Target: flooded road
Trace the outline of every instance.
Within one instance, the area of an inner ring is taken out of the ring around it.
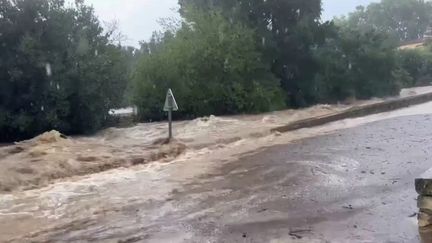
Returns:
[[[287,110],[254,115],[241,115],[226,117],[209,116],[187,121],[178,121],[173,124],[176,142],[171,144],[163,144],[167,136],[167,124],[163,122],[138,124],[132,127],[124,128],[110,128],[102,131],[92,136],[66,137],[56,131],[47,132],[30,140],[21,142],[7,146],[0,146],[0,193],[40,188],[74,176],[93,174],[121,167],[129,167],[161,161],[170,162],[186,151],[192,153],[206,150],[212,152],[222,147],[250,140],[271,136],[271,130],[299,120],[337,113],[352,108],[374,103],[432,92],[432,87],[428,86],[402,90],[399,96],[382,99],[374,99],[363,101],[353,101],[348,104],[320,105],[298,110]]]
[[[431,167],[432,123],[432,102],[402,110],[355,119],[345,120],[314,128],[300,130],[285,134],[275,134],[254,138],[246,138],[224,145],[189,150],[171,163],[158,162],[60,181],[42,189],[0,195],[0,242],[97,241],[112,242],[419,242],[415,217],[411,217],[416,211],[416,194],[413,188],[413,180]]]
[[[30,140],[8,146],[0,147],[0,193],[40,188],[62,179],[101,172],[121,167],[128,167],[160,161],[171,161],[187,150],[191,152],[198,152],[203,149],[212,150],[237,142],[243,139],[250,139],[268,136],[271,129],[285,124],[289,122],[344,110],[353,106],[339,105],[319,105],[301,110],[288,110],[256,115],[243,115],[228,117],[204,117],[188,121],[179,121],[174,123],[175,143],[165,144],[167,136],[167,126],[166,122],[138,124],[132,127],[124,128],[109,128],[93,136],[83,137],[66,137],[56,131],[47,132]]]

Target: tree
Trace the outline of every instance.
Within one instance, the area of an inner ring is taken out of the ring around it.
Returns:
[[[337,32],[332,38],[328,38],[325,44],[321,46],[315,52],[315,56],[320,67],[320,71],[316,75],[314,85],[310,87],[316,95],[316,102],[334,102],[353,97],[361,99],[367,99],[373,97],[380,97],[384,96],[397,95],[403,83],[409,78],[407,73],[399,67],[397,58],[395,45],[391,45],[386,34],[371,30],[367,32],[343,27],[337,27]]]
[[[283,107],[283,103],[277,82],[271,73],[268,66],[262,62],[262,58],[256,47],[254,31],[241,23],[231,23],[218,11],[213,10],[206,12],[195,9],[188,9],[186,21],[181,24],[181,28],[174,34],[168,32],[155,36],[150,43],[143,43],[142,46],[145,50],[135,75],[135,101],[138,105],[141,118],[147,120],[162,119],[165,115],[162,110],[166,90],[171,87],[174,91],[181,109],[177,116],[184,117],[194,117],[212,114],[216,115],[266,111]]]
[[[328,24],[324,24],[320,23],[321,10],[321,0],[274,0],[270,1],[254,0],[221,0],[217,1],[209,0],[204,1],[200,0],[180,0],[181,12],[187,19],[187,6],[192,5],[197,7],[205,11],[218,8],[222,9],[222,13],[232,22],[244,24],[256,30],[255,40],[264,59],[271,67],[273,74],[281,81],[281,85],[287,94],[287,103],[296,106],[303,104],[305,98],[307,103],[308,97],[302,97],[302,87],[308,86],[317,70],[318,66],[312,56],[311,50],[319,44],[323,42],[325,38]]]
[[[412,78],[403,84],[405,87],[409,87],[425,85],[430,85],[432,78],[432,48],[430,44],[423,48],[400,50],[398,54],[399,54],[399,61],[401,66],[405,71],[409,73]]]
[[[404,41],[416,40],[422,38],[427,28],[432,22],[432,2],[421,0],[383,0],[379,3],[372,3],[366,8],[361,6],[357,8],[357,10],[349,15],[348,22],[348,26],[351,28],[359,28],[368,30],[373,29],[379,32],[386,33],[393,37],[395,40]]]
[[[91,7],[86,6],[81,0],[76,1],[75,7],[65,7],[64,0],[0,0],[0,115],[0,141],[27,138],[50,129],[56,129],[68,134],[94,131],[103,125],[109,109],[119,101],[126,83],[123,69],[120,48],[109,43],[109,35],[103,34],[103,30]]]

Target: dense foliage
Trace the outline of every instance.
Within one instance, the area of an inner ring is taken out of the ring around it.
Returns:
[[[120,103],[123,97],[122,91],[126,87],[127,81],[125,61],[126,57],[118,46],[110,45],[109,35],[104,34],[101,25],[90,7],[84,5],[83,1],[76,1],[75,7],[66,7],[63,0],[0,0],[0,137],[0,141],[29,137],[50,129],[56,129],[66,133],[80,133],[93,131],[101,127],[107,117],[108,110]]]
[[[291,106],[297,106],[305,104],[304,99],[301,94],[301,86],[307,85],[312,80],[314,75],[318,70],[318,65],[313,58],[311,51],[317,44],[322,43],[325,37],[327,29],[327,24],[320,24],[321,8],[321,0],[279,0],[267,1],[245,0],[226,0],[214,1],[210,0],[206,1],[196,0],[180,0],[181,12],[187,20],[187,6],[192,5],[199,7],[199,9],[205,12],[214,9],[221,9],[225,17],[232,22],[244,24],[249,27],[255,29],[256,35],[255,41],[265,61],[270,65],[272,73],[281,83],[281,87],[284,91],[287,104]]]
[[[309,85],[304,88],[316,98],[315,102],[331,102],[342,101],[348,98],[354,98],[365,99],[373,97],[379,97],[391,95],[397,95],[405,80],[407,75],[400,67],[398,62],[396,46],[394,42],[390,41],[386,35],[373,30],[367,31],[361,31],[355,28],[336,27],[337,31],[335,35],[326,39],[325,44],[319,47],[314,53],[320,67],[315,76],[314,85]]]
[[[349,15],[327,23],[321,20],[321,0],[179,0],[181,19],[176,22],[166,22],[165,31],[155,33],[151,40],[142,43],[139,50],[121,45],[121,36],[112,28],[103,29],[92,8],[87,6],[83,0],[76,0],[74,5],[66,5],[65,0],[0,0],[0,141],[27,138],[53,128],[68,134],[78,134],[95,131],[106,124],[109,109],[134,104],[139,107],[139,118],[144,121],[165,119],[162,109],[167,88],[173,89],[180,107],[175,118],[190,118],[198,116],[264,112],[289,107],[299,107],[324,102],[339,102],[348,99],[366,99],[370,97],[396,95],[402,87],[429,84],[432,73],[432,49],[430,45],[414,50],[399,50],[397,46],[404,42],[422,38],[432,21],[432,2],[420,0],[383,0],[365,7],[360,7]]]
[[[356,11],[350,14],[347,20],[348,27],[352,28],[373,29],[381,33],[385,33],[396,40],[403,41],[417,40],[422,38],[426,30],[432,22],[432,2],[423,0],[382,0],[381,2],[373,3],[366,7],[359,6]]]
[[[430,85],[432,78],[432,45],[429,44],[422,48],[402,50],[399,53],[399,61],[403,70],[410,74],[410,79],[403,84],[408,87]]]
[[[239,61],[266,67],[254,70],[252,77],[264,77],[270,81],[263,87],[271,88],[271,94],[281,93],[287,107],[299,107],[320,102],[336,102],[351,98],[365,99],[376,96],[396,95],[402,87],[413,82],[411,76],[401,65],[397,48],[399,41],[394,39],[389,33],[378,28],[364,28],[365,25],[375,25],[368,19],[358,20],[357,12],[347,18],[337,19],[335,23],[320,21],[321,1],[315,0],[288,1],[284,0],[267,1],[241,0],[204,1],[200,0],[180,0],[181,12],[184,21],[177,29],[143,44],[153,48],[150,55],[145,55],[137,71],[135,96],[143,119],[157,119],[163,117],[160,107],[164,97],[164,90],[171,86],[179,96],[183,108],[179,116],[185,117],[215,114],[226,114],[242,112],[257,112],[280,107],[280,99],[264,93],[269,100],[254,95],[256,80],[239,69],[231,69],[229,76],[223,68],[224,60],[240,51],[229,46],[243,46],[246,41],[251,49],[242,49]],[[227,83],[241,85],[249,88],[246,95],[254,105],[246,107],[243,100],[234,98],[244,92],[239,90],[227,93],[225,89],[217,89],[214,85],[228,88]],[[221,35],[226,36],[235,35],[239,33],[242,38],[233,39],[221,45],[217,45]],[[394,11],[403,5],[392,4],[385,0],[381,5],[373,4],[371,8],[382,5]],[[259,107],[255,106],[261,100],[266,101]],[[213,65],[218,58],[219,65]],[[411,10],[417,5],[408,6]],[[256,54],[260,58],[253,58]],[[209,69],[207,64],[212,64]],[[242,31],[250,33],[246,35]]]
[[[191,117],[211,114],[215,115],[265,111],[284,107],[282,97],[277,80],[270,74],[269,67],[261,61],[262,57],[255,46],[254,31],[240,24],[231,24],[218,11],[207,13],[196,11],[190,11],[188,16],[189,22],[182,22],[182,27],[174,36],[170,31],[159,37],[155,36],[152,42],[143,45],[146,50],[139,64],[135,77],[135,87],[136,93],[135,100],[139,107],[141,117],[146,120],[161,119],[165,116],[161,108],[165,98],[165,93],[168,88],[172,88],[176,95],[177,100],[182,106],[178,115],[182,117]],[[157,38],[161,42],[155,45]]]

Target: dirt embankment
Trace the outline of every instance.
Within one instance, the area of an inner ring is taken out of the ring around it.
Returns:
[[[83,175],[100,172],[114,168],[123,167],[128,167],[157,160],[169,160],[176,157],[186,149],[185,145],[177,142],[166,144],[153,144],[145,146],[132,145],[126,149],[91,139],[69,139],[56,131],[52,131],[43,134],[31,140],[26,141],[10,146],[0,148],[0,192],[7,192],[19,189],[28,189],[37,188],[46,185],[54,180],[79,175]]]

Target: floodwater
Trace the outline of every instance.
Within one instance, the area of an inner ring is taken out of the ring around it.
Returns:
[[[188,121],[174,122],[174,134],[176,139],[175,143],[163,144],[167,136],[167,123],[146,123],[127,128],[109,128],[94,136],[86,137],[63,138],[60,133],[54,131],[43,134],[31,140],[0,148],[0,192],[5,192],[41,188],[58,180],[74,176],[92,174],[120,167],[132,167],[153,162],[170,162],[185,151],[192,153],[201,153],[239,142],[243,139],[249,139],[270,136],[270,129],[296,120],[333,113],[351,107],[346,105],[320,105],[298,111],[290,110],[250,116],[219,117],[211,116]]]
[[[320,141],[329,139],[325,136],[304,147],[299,140],[323,135],[332,136],[340,132],[343,138],[340,146],[347,145],[349,138],[356,139],[362,132],[344,132],[363,125],[407,116],[432,114],[432,102],[400,110],[361,118],[344,120],[318,127],[298,130],[285,134],[264,133],[271,124],[281,123],[285,118],[272,115],[222,118],[212,117],[177,123],[175,127],[180,141],[189,145],[185,153],[170,161],[159,161],[128,168],[121,168],[99,173],[59,180],[44,188],[0,194],[0,241],[105,241],[194,242],[226,240],[230,241],[247,239],[251,242],[275,239],[285,243],[287,239],[298,242],[343,242],[344,237],[353,237],[350,242],[377,242],[359,234],[354,236],[343,228],[338,231],[332,225],[333,220],[344,222],[348,213],[336,210],[341,208],[353,213],[368,207],[367,201],[345,200],[339,205],[332,204],[328,207],[319,207],[321,201],[328,203],[333,198],[339,199],[351,190],[360,188],[343,186],[351,183],[354,178],[364,186],[381,183],[381,179],[370,179],[366,176],[355,177],[362,168],[362,154],[370,153],[370,149],[353,152],[350,147],[342,149],[331,143]],[[153,139],[162,136],[166,124],[146,124],[132,128],[108,130],[93,138],[81,138],[82,140],[103,141],[112,146],[133,146],[139,141],[150,144]],[[382,123],[379,128],[384,138],[392,133],[385,128],[397,126],[393,137],[386,140],[398,140],[396,129],[403,132],[406,127],[424,126],[431,117],[421,116],[420,120]],[[412,226],[401,235],[397,234],[394,242],[409,242],[415,229],[415,219],[408,219]],[[377,207],[367,212],[371,215],[391,214],[392,210]],[[323,185],[322,190],[328,189],[326,197],[315,197],[320,192],[306,185]],[[368,156],[371,162],[380,163],[383,155],[378,150]],[[381,232],[368,226],[358,230],[359,225],[355,223],[351,227],[367,236],[367,231]],[[421,144],[429,141],[429,137],[417,139],[410,137],[422,150]],[[311,212],[302,214],[306,206],[327,217],[320,217]],[[390,201],[398,199],[391,190],[387,196],[380,197]],[[410,193],[403,191],[404,201],[413,200]],[[410,207],[399,212],[404,216],[415,209]],[[357,142],[362,145],[369,137],[360,137]],[[322,159],[323,153],[333,154],[331,159]],[[365,197],[377,187],[359,194]],[[375,219],[371,216],[362,218],[361,222]],[[416,174],[423,167],[415,167],[412,176]],[[232,138],[223,137],[223,133],[230,133]],[[423,129],[423,134],[428,135],[431,130]],[[393,179],[402,172],[395,170]],[[385,172],[372,168],[375,174]],[[331,233],[339,232],[332,241]],[[384,142],[376,138],[374,145]],[[321,151],[319,155],[313,154],[314,149]],[[294,154],[296,159],[284,160]],[[391,216],[392,221],[397,223],[397,218]],[[284,229],[284,225],[290,225],[291,229]],[[373,137],[374,131],[367,133]],[[382,168],[390,171],[394,169]]]

